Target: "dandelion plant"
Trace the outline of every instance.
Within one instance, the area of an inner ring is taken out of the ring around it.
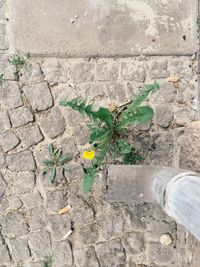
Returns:
[[[84,116],[88,116],[89,120],[88,126],[91,132],[90,135],[89,140],[91,144],[91,150],[87,151],[84,151],[83,156],[86,159],[91,160],[91,165],[84,169],[84,180],[83,185],[85,193],[86,192],[90,191],[97,175],[97,173],[107,154],[114,147],[115,155],[121,155],[125,164],[134,164],[142,158],[139,155],[123,137],[126,133],[129,126],[148,122],[152,119],[154,114],[153,110],[149,105],[142,105],[152,91],[159,89],[159,84],[155,81],[154,84],[148,84],[143,86],[135,99],[126,104],[121,108],[117,108],[112,111],[106,108],[101,107],[96,111],[93,110],[93,104],[88,104],[86,100],[84,101],[77,98],[73,99],[70,101],[61,101],[60,106],[68,106],[79,112]]]
[[[67,166],[65,164],[72,159],[71,158],[71,157],[67,155],[63,155],[62,153],[62,149],[55,149],[51,143],[48,147],[48,148],[50,159],[44,159],[43,162],[46,166],[43,171],[43,174],[46,174],[49,170],[51,174],[50,174],[49,178],[50,182],[53,183],[55,180],[58,166],[59,167],[61,167],[63,172],[69,170]]]

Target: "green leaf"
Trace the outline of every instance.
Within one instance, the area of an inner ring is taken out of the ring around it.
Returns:
[[[61,157],[59,161],[62,165],[63,164],[66,162],[71,160],[72,158],[72,157],[65,155]]]
[[[54,149],[52,144],[49,144],[48,146],[48,150],[51,157],[54,157]]]
[[[90,135],[90,142],[102,142],[102,140],[104,140],[108,135],[112,135],[112,132],[106,128],[94,128],[93,127],[92,132]]]
[[[48,159],[44,159],[43,162],[45,165],[53,165],[55,163],[53,161]]]
[[[111,112],[106,108],[100,107],[98,111],[97,110],[96,115],[100,120],[101,121],[106,123],[106,124],[109,128],[113,128],[113,116]]]
[[[123,154],[128,154],[130,153],[132,149],[130,145],[126,140],[122,139],[120,139],[117,143],[118,152],[120,152],[118,153],[125,155]]]
[[[55,165],[52,169],[51,175],[50,175],[49,179],[52,184],[55,180],[56,174],[56,167]]]
[[[96,169],[93,167],[88,167],[90,168],[86,168],[85,171],[83,185],[84,192],[86,193],[90,191],[95,180],[97,173]]]
[[[51,256],[47,257],[46,257],[43,263],[43,267],[52,267],[53,261]]]
[[[139,161],[143,160],[143,159],[138,153],[133,150],[130,152],[130,153],[125,155],[123,159],[123,164],[128,165],[134,165]]]

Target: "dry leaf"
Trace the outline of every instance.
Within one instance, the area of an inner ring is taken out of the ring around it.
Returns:
[[[168,78],[168,82],[176,83],[180,81],[180,78],[177,76],[171,76],[169,77]]]

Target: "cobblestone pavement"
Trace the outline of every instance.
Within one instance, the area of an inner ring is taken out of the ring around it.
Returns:
[[[158,206],[149,204],[139,205],[110,204],[106,202],[106,169],[101,172],[91,194],[85,195],[82,191],[82,171],[80,155],[88,141],[87,137],[88,131],[81,116],[67,108],[59,107],[59,101],[65,98],[86,97],[94,99],[97,106],[106,106],[114,100],[118,105],[132,99],[141,84],[151,82],[156,79],[160,83],[161,89],[150,97],[149,101],[155,111],[153,122],[140,128],[140,134],[135,138],[129,137],[135,147],[143,151],[146,163],[180,167],[180,140],[187,123],[198,119],[199,110],[197,78],[197,60],[194,56],[169,56],[122,58],[102,58],[76,59],[40,58],[32,57],[21,73],[19,82],[15,80],[12,67],[7,60],[10,55],[8,37],[6,33],[5,0],[0,0],[0,73],[4,74],[5,81],[0,89],[0,253],[0,267],[41,267],[45,256],[53,256],[54,267],[195,267],[199,266],[199,243],[182,228],[164,214]],[[63,176],[60,172],[54,185],[50,183],[47,176],[42,176],[42,161],[47,154],[47,147],[50,143],[62,148],[64,153],[71,155],[73,158],[69,164],[71,170]],[[160,236],[169,232],[173,241],[169,247],[160,245]],[[57,211],[69,204],[72,208],[69,213],[60,216]],[[72,233],[67,240],[63,238],[71,229]],[[172,76],[178,77],[178,82],[169,81]]]

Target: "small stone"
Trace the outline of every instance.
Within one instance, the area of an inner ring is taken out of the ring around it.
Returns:
[[[17,211],[17,212],[12,213],[8,213],[3,220],[2,225],[2,234],[9,238],[15,238],[24,235],[28,233],[28,227],[26,223],[25,224],[25,219],[23,215]]]
[[[87,247],[77,250],[76,249],[73,251],[74,257],[74,259],[76,266],[83,267],[98,267],[100,266],[96,255],[95,248],[91,246],[92,247]],[[103,265],[101,266],[105,266],[107,265]]]
[[[6,130],[9,130],[11,127],[10,120],[8,116],[8,113],[6,112],[0,112],[0,132],[2,132]]]
[[[65,73],[65,71],[59,60],[55,58],[45,60],[42,64],[42,69],[45,76],[45,80],[52,83],[53,82],[67,82],[67,73]]]
[[[164,246],[170,246],[171,245],[173,241],[171,235],[169,234],[163,234],[160,238],[160,243]]]
[[[146,74],[144,68],[141,66],[136,65],[134,61],[133,63],[122,63],[121,68],[121,73],[122,77],[124,80],[135,81],[143,83],[145,80]]]
[[[41,206],[39,207],[34,208],[29,211],[30,215],[29,224],[32,231],[34,231],[45,227],[46,225],[46,217],[44,207]]]
[[[188,169],[193,171],[200,172],[200,162],[198,157],[200,149],[200,134],[199,136],[200,130],[200,121],[196,121],[189,124],[186,129],[184,135],[179,138],[180,150],[180,167],[184,169]]]
[[[39,193],[37,192],[33,192],[35,193],[29,193],[23,194],[20,198],[26,208],[31,209],[36,207],[40,207],[38,206],[42,205],[42,199]]]
[[[27,150],[25,151],[14,154],[8,155],[6,161],[8,165],[8,168],[12,171],[28,171],[35,170],[36,166],[35,167],[35,162],[31,151]]]
[[[123,243],[126,250],[129,254],[136,255],[141,253],[145,251],[145,247],[144,238],[143,234],[135,232],[127,234]]]
[[[62,151],[63,155],[67,155],[73,158],[73,157],[77,156],[78,152],[79,154],[75,141],[73,137],[67,137],[69,138],[65,138],[61,139],[59,143],[58,142],[58,147],[61,147],[62,149]]]
[[[10,119],[13,127],[18,127],[23,126],[29,123],[34,121],[34,117],[30,109],[23,107],[18,107],[20,108],[10,110],[9,113]]]
[[[24,92],[32,107],[35,112],[39,111],[43,111],[48,109],[48,108],[52,107],[53,103],[53,100],[50,91],[46,82],[40,82],[42,83],[37,83],[29,85],[26,85],[23,89]]]
[[[120,240],[118,239],[113,239],[103,243],[98,243],[96,246],[96,250],[101,266],[105,266],[114,267],[119,266],[121,267],[126,265],[126,257],[125,252]]]
[[[1,264],[3,264],[2,267],[7,266],[8,266],[7,264],[11,262],[11,261],[8,250],[5,244],[4,243],[3,239],[0,237],[0,254]]]
[[[102,81],[114,81],[118,79],[119,73],[119,67],[117,63],[112,60],[113,61],[105,62],[98,62],[97,65],[97,80]]]
[[[74,63],[72,66],[71,73],[71,77],[72,81],[77,83],[84,82],[89,82],[94,81],[94,69],[95,65],[92,63]]]
[[[66,125],[65,120],[59,108],[58,107],[54,107],[48,115],[44,117],[41,123],[42,130],[46,133],[48,137],[52,139],[60,135],[65,131],[65,127]]]
[[[171,105],[170,105],[164,104],[166,105],[159,105],[154,108],[154,112],[155,112],[153,120],[153,122],[157,125],[161,127],[166,128],[172,123],[174,117],[174,113],[173,113]]]
[[[12,252],[12,256],[15,262],[23,261],[27,259],[31,256],[29,251],[28,244],[28,243],[26,239],[18,238],[16,239],[12,239],[11,242]]]
[[[42,260],[46,257],[50,256],[51,254],[51,244],[50,237],[48,232],[44,230],[39,231],[30,233],[29,238],[30,236],[29,243],[31,250],[36,256],[38,260]]]
[[[57,242],[53,248],[54,252],[54,256],[53,256],[55,264],[55,266],[64,267],[71,267],[73,265],[73,261],[71,248],[69,244],[70,243],[64,242],[59,242],[58,244]]]
[[[162,244],[156,243],[149,243],[147,250],[147,254],[148,260],[152,261],[157,264],[159,265],[164,264],[170,264],[173,260],[173,252],[171,248],[172,247],[164,247],[160,245]]]
[[[5,81],[7,82],[4,82],[0,91],[0,102],[6,109],[10,109],[15,108],[22,106],[22,103],[20,93],[18,86],[19,85],[15,82],[11,82]]]
[[[170,74],[168,70],[167,71],[168,63],[165,59],[165,61],[160,61],[162,62],[155,61],[151,64],[150,69],[150,78],[152,79],[156,79],[165,78],[169,77]]]
[[[41,65],[37,62],[29,62],[25,65],[27,66],[21,70],[20,82],[24,83],[24,84],[32,82],[39,82],[43,80],[44,78],[44,74],[43,76],[40,66]]]
[[[26,149],[34,145],[36,145],[43,140],[43,136],[38,125],[29,126],[22,128],[17,131],[17,133],[21,141],[21,148]]]
[[[5,153],[11,150],[16,147],[19,143],[20,140],[19,139],[14,133],[10,132],[3,132],[5,133],[0,133],[0,144],[2,147],[2,148]]]
[[[23,194],[32,191],[35,185],[35,176],[33,172],[21,172],[19,173],[13,173],[12,181],[13,189],[13,193],[16,194]]]

